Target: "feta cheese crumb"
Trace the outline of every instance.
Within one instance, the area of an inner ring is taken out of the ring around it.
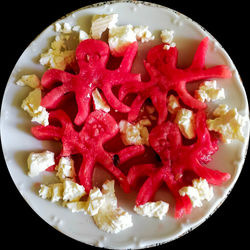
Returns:
[[[88,199],[85,205],[85,211],[91,216],[92,216],[96,215],[99,211],[99,210],[104,203],[105,202],[104,199],[103,195],[100,189],[96,187],[92,188],[89,193]]]
[[[38,88],[37,88],[32,91],[29,94],[23,101],[21,106],[23,110],[27,111],[32,118],[32,120],[30,121],[37,122],[43,125],[43,126],[47,126],[49,123],[49,114],[44,107],[40,106],[41,98],[41,90]]]
[[[143,119],[136,124],[134,125],[124,120],[121,120],[119,124],[120,134],[121,132],[121,138],[124,144],[127,145],[149,145],[149,140],[148,142],[149,137],[149,133],[147,127],[145,126],[150,126],[151,124],[150,120],[148,119]]]
[[[107,103],[103,98],[99,91],[97,90],[99,89],[95,89],[92,93],[93,100],[95,109],[98,110],[102,110],[108,113],[109,111],[110,113],[110,107]]]
[[[91,38],[90,37],[84,30],[80,30],[79,33],[79,40],[80,42],[84,40]]]
[[[188,195],[192,203],[193,207],[200,207],[203,205],[202,202],[204,200],[210,201],[213,197],[214,193],[213,192],[213,188],[209,186],[206,180],[201,178],[199,179],[194,179],[192,182],[192,186],[187,186],[183,187],[179,190],[179,194],[182,196]]]
[[[133,29],[136,35],[136,39],[141,41],[142,43],[147,42],[151,40],[154,40],[155,38],[150,31],[149,32],[148,26],[144,26],[140,25],[141,26],[135,26],[134,29]]]
[[[41,99],[41,90],[37,88],[35,89],[29,93],[29,94],[23,101],[21,106],[24,110],[28,112],[31,117],[33,117],[35,114],[35,110],[39,110],[38,109],[40,105]]]
[[[220,105],[214,110],[213,115],[217,118],[213,119],[208,119],[207,122],[208,129],[211,131],[215,131],[219,133],[220,133],[222,141],[225,143],[229,143],[233,140],[235,139],[244,142],[243,129],[244,126],[246,122],[246,119],[238,113],[237,108],[231,109],[229,109],[228,105],[224,104]]]
[[[161,221],[168,211],[169,207],[169,204],[165,202],[161,201],[156,201],[158,202],[148,202],[143,205],[137,206],[134,207],[134,211],[140,215],[144,216],[153,217],[159,218]]]
[[[170,95],[168,99],[168,111],[172,114],[176,114],[181,106],[180,105],[180,104],[177,97],[173,95]]]
[[[57,202],[61,200],[63,196],[63,184],[61,183],[58,183],[49,185],[52,189],[51,203],[52,202]]]
[[[75,202],[68,202],[66,203],[66,207],[72,211],[73,213],[78,212],[84,212],[82,213],[87,214],[86,209],[86,202],[82,201],[77,201]]]
[[[55,23],[55,30],[56,32],[60,32],[63,33],[68,34],[72,32],[72,28],[73,28],[70,23],[65,22],[63,23],[57,23],[59,22]]]
[[[55,164],[54,157],[54,153],[49,151],[45,151],[41,153],[33,153],[35,152],[30,153],[30,154],[27,160],[28,168],[28,174],[30,177],[34,177],[38,175],[49,167]]]
[[[57,171],[56,176],[63,182],[66,178],[70,178],[70,179],[74,180],[76,175],[74,167],[74,161],[69,157],[61,157],[58,164],[55,168]]]
[[[116,56],[122,56],[124,53],[128,45],[136,41],[136,34],[133,29],[133,26],[130,24],[122,26],[115,26],[109,29],[109,36],[108,41],[110,49],[112,54]]]
[[[82,197],[86,194],[85,189],[83,186],[76,183],[75,182],[68,179],[65,179],[63,183],[63,200],[66,201],[79,201],[81,197]]]
[[[15,83],[20,86],[25,86],[25,85],[30,87],[33,88],[38,88],[40,85],[40,80],[37,75],[33,74],[29,74],[31,75],[24,75]]]
[[[188,139],[193,139],[195,136],[195,116],[193,112],[193,111],[184,108],[180,108],[182,109],[179,109],[176,115],[176,117],[174,121],[178,126],[180,130],[184,137],[185,137]]]
[[[200,84],[199,89],[195,91],[195,98],[203,102],[208,101],[206,102],[221,100],[225,99],[225,95],[224,90],[223,88],[217,88],[217,84],[216,80],[212,80],[214,81],[204,81],[204,82]]]
[[[97,226],[102,230],[109,233],[117,233],[130,227],[133,226],[132,220],[132,216],[127,212],[121,208],[117,206],[117,200],[114,191],[114,181],[108,181],[104,183],[102,190],[103,196],[105,200],[104,204],[101,206],[97,214],[93,216],[93,218]]]
[[[49,186],[42,184],[40,186],[39,192],[39,196],[44,199],[51,199],[52,195],[52,188]]]
[[[113,14],[107,15],[103,14],[105,15],[94,15],[92,19],[92,22],[90,32],[92,38],[96,39],[100,39],[102,35],[103,32],[107,29],[109,29],[115,26],[118,21],[118,14]]]
[[[163,43],[166,43],[171,44],[173,40],[174,36],[174,30],[172,30],[164,29],[163,31],[162,29],[160,36]]]
[[[39,61],[41,65],[47,66],[49,68],[53,68],[63,70],[65,70],[67,66],[68,65],[72,64],[75,60],[75,51],[73,50],[68,50],[65,42],[66,38],[66,36],[56,36],[55,40],[51,43],[51,47],[46,53],[42,53],[41,56],[40,61]]]

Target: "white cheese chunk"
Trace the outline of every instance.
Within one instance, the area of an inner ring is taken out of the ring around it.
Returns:
[[[213,115],[217,118],[213,119],[208,119],[207,122],[208,129],[211,131],[215,131],[219,133],[220,133],[222,141],[225,143],[229,143],[233,140],[235,139],[244,142],[245,139],[243,135],[243,128],[246,122],[246,119],[238,113],[237,108],[231,109],[229,109],[228,105],[223,104],[221,105],[220,105],[214,110]]]
[[[55,40],[51,43],[51,48],[46,52],[41,54],[41,57],[39,61],[41,65],[47,66],[49,68],[53,68],[63,70],[65,70],[67,66],[75,62],[75,51],[73,50],[69,50],[67,47],[66,43],[67,37],[62,35],[59,36],[56,36]]]
[[[104,198],[100,189],[96,187],[92,188],[89,193],[88,199],[85,205],[85,211],[91,216],[92,216],[96,215],[101,207],[105,203]]]
[[[108,233],[117,233],[126,229],[132,226],[133,226],[132,220],[132,216],[127,212],[121,208],[117,206],[117,200],[114,191],[114,181],[107,181],[103,186],[102,190],[103,196],[105,200],[104,204],[101,206],[97,214],[93,216],[93,218],[98,228]]]
[[[122,56],[124,53],[128,45],[136,41],[136,34],[133,29],[133,26],[129,24],[128,25],[120,26],[115,26],[109,29],[109,36],[108,41],[110,49],[112,54],[116,56]]]
[[[80,42],[84,40],[91,38],[90,37],[88,34],[89,33],[87,33],[83,30],[79,30],[79,40]]]
[[[121,120],[119,124],[120,134],[121,132],[121,138],[124,144],[127,145],[149,145],[149,140],[148,142],[149,137],[149,133],[147,127],[145,126],[150,126],[151,124],[150,120],[148,119],[143,119],[136,124],[134,125],[124,120]]]
[[[170,95],[168,99],[168,110],[171,114],[175,114],[177,113],[179,108],[181,107],[177,97],[173,95]]]
[[[39,192],[39,196],[44,199],[51,199],[52,195],[52,187],[50,186],[46,186],[48,185],[41,184],[40,187]]]
[[[169,208],[169,204],[165,202],[161,201],[156,201],[158,202],[148,202],[143,205],[137,206],[134,207],[134,211],[140,215],[150,217],[155,217],[160,219],[161,221],[163,218],[167,213]]]
[[[74,167],[74,161],[69,157],[61,157],[58,164],[55,168],[57,171],[56,176],[63,182],[66,178],[70,178],[70,179],[74,180],[76,175]]]
[[[164,29],[163,31],[162,29],[160,36],[163,43],[166,43],[171,44],[173,40],[174,36],[174,30]]]
[[[63,184],[61,183],[57,183],[55,184],[50,184],[50,185],[52,189],[51,203],[52,202],[56,202],[60,201],[63,197]]]
[[[27,111],[32,118],[32,120],[30,121],[37,122],[43,125],[43,126],[47,126],[49,123],[49,114],[44,107],[40,106],[41,98],[41,90],[38,88],[37,88],[32,91],[29,94],[23,101],[21,107],[26,111]]]
[[[149,32],[148,26],[144,26],[140,25],[141,26],[135,26],[134,29],[133,29],[136,35],[136,39],[141,41],[142,43],[147,42],[151,40],[154,40],[155,37],[154,37],[150,31]]]
[[[40,80],[37,75],[33,74],[29,74],[31,75],[24,75],[15,83],[20,86],[25,86],[25,85],[30,87],[33,88],[38,88],[40,85]]]
[[[199,89],[195,91],[195,98],[203,102],[208,101],[206,102],[221,100],[225,99],[225,95],[224,90],[223,88],[217,88],[217,84],[216,80],[212,80],[214,81],[205,81],[199,85]]]
[[[201,178],[199,179],[194,179],[192,182],[192,186],[187,186],[183,187],[179,190],[179,194],[182,196],[188,195],[192,203],[193,207],[200,207],[204,204],[201,202],[205,200],[210,201],[213,197],[214,193],[213,192],[213,188],[209,186],[206,180]]]
[[[41,153],[33,153],[35,152],[30,153],[30,154],[27,160],[28,168],[28,174],[30,177],[34,177],[38,175],[49,167],[55,164],[54,157],[54,153],[49,151],[45,151]]]
[[[103,110],[103,111],[108,113],[109,111],[110,113],[110,107],[102,96],[98,90],[99,89],[95,89],[92,93],[93,100],[95,109],[98,110]]]
[[[103,14],[105,15],[94,15],[92,19],[92,22],[90,32],[92,38],[95,39],[100,39],[102,35],[103,32],[107,29],[109,29],[115,26],[118,21],[118,14],[113,14],[107,15]]]
[[[178,109],[175,120],[174,121],[178,126],[180,130],[184,137],[185,137],[188,139],[193,139],[195,136],[195,116],[193,112],[193,111],[183,108],[179,109]]]
[[[85,189],[83,186],[76,183],[75,182],[68,179],[65,179],[63,183],[63,200],[66,201],[79,201],[81,197],[82,197],[86,194]]]

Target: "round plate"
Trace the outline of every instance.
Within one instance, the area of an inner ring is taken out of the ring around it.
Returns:
[[[32,178],[27,176],[26,160],[29,153],[35,151],[41,151],[47,149],[53,151],[55,143],[37,141],[30,133],[31,124],[30,118],[20,107],[22,101],[27,95],[30,90],[28,87],[21,87],[14,84],[22,74],[35,73],[40,77],[46,69],[37,63],[40,53],[48,48],[49,42],[56,35],[53,24],[41,33],[27,48],[19,59],[11,74],[6,87],[2,103],[1,118],[1,138],[3,151],[6,163],[12,178],[20,193],[34,211],[46,222],[67,236],[90,245],[108,248],[143,248],[171,241],[185,234],[205,221],[220,205],[225,199],[233,187],[241,171],[246,154],[249,135],[249,128],[248,123],[244,129],[245,143],[235,141],[231,144],[221,145],[219,151],[215,154],[210,166],[231,174],[231,179],[221,187],[214,187],[215,197],[209,202],[204,202],[203,208],[195,208],[190,215],[178,220],[173,219],[174,202],[166,189],[162,188],[156,195],[156,199],[162,199],[170,203],[170,210],[166,218],[161,221],[159,220],[140,216],[134,213],[133,209],[136,193],[125,195],[117,185],[116,190],[120,206],[132,214],[134,226],[116,235],[108,234],[98,229],[90,217],[81,213],[73,214],[68,209],[40,198],[37,193],[38,183],[48,183],[54,181],[54,177],[47,173],[42,174],[38,177]],[[232,79],[218,80],[218,84],[225,89],[226,99],[219,103],[225,103],[232,107],[237,107],[240,114],[249,117],[247,98],[237,70],[228,55],[220,45],[211,35],[195,22],[183,15],[165,7],[141,2],[132,3],[126,2],[107,2],[80,9],[71,13],[61,20],[75,25],[79,25],[88,33],[92,14],[102,14],[119,13],[119,25],[128,24],[128,20],[133,25],[148,25],[150,29],[157,38],[154,42],[142,45],[135,63],[134,71],[144,70],[138,66],[150,47],[160,42],[159,35],[161,30],[166,28],[175,30],[175,40],[179,53],[179,65],[188,66],[199,43],[206,35],[211,40],[206,61],[207,67],[219,64],[225,64],[229,66],[233,74]]]

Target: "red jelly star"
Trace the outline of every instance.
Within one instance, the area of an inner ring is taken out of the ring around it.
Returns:
[[[146,180],[140,189],[136,199],[136,206],[142,205],[152,199],[155,193],[163,183],[165,183],[175,198],[176,202],[175,217],[180,218],[185,214],[191,213],[192,205],[188,196],[181,197],[179,193],[180,188],[188,184],[184,177],[186,170],[192,171],[197,176],[204,178],[211,184],[216,185],[220,185],[230,178],[230,174],[211,169],[202,165],[203,162],[208,163],[211,159],[211,155],[217,151],[218,147],[216,141],[212,140],[206,125],[206,116],[204,111],[199,111],[196,115],[196,127],[197,135],[196,142],[191,145],[183,145],[182,138],[177,125],[169,121],[161,124],[152,129],[149,138],[150,145],[160,157],[162,164],[160,167],[152,164],[140,165],[133,166],[129,171],[127,178],[130,185],[134,186],[139,178],[147,176]]]
[[[56,121],[57,125],[40,126],[36,126],[31,129],[32,134],[38,139],[43,140],[60,140],[62,143],[62,149],[59,157],[65,156],[66,157],[77,154],[81,154],[83,159],[78,174],[79,182],[84,186],[86,191],[89,192],[92,188],[92,176],[95,163],[98,163],[105,167],[109,172],[115,176],[120,183],[125,192],[129,192],[129,185],[125,176],[117,166],[118,165],[136,156],[144,153],[144,146],[133,146],[122,149],[120,152],[116,153],[106,152],[102,145],[114,137],[118,133],[119,129],[117,124],[113,117],[102,111],[95,111],[90,114],[86,120],[82,129],[79,133],[75,130],[71,120],[63,110],[50,111],[49,119],[51,123]],[[113,160],[115,155],[119,158],[119,162]],[[58,127],[58,121],[60,124]]]
[[[112,91],[112,86],[121,85],[128,81],[140,81],[140,75],[130,73],[133,61],[137,51],[138,46],[136,42],[128,46],[119,68],[115,70],[110,70],[106,68],[110,53],[108,45],[103,41],[91,39],[87,39],[80,43],[76,50],[76,59],[78,63],[80,72],[76,75],[63,71],[55,69],[51,69],[45,72],[41,80],[41,85],[46,89],[50,89],[50,91],[42,98],[41,105],[49,109],[55,109],[62,99],[64,95],[70,92],[74,92],[78,108],[78,112],[74,120],[75,124],[80,125],[84,122],[90,112],[90,104],[92,97],[92,92],[97,88],[101,89],[110,106],[116,110],[123,112],[127,112],[131,109],[116,98]],[[57,86],[59,82],[61,85]]]
[[[149,74],[150,78],[149,82],[132,82],[124,84],[120,89],[119,94],[119,99],[122,100],[128,93],[136,93],[137,95],[133,102],[127,120],[132,121],[136,119],[142,106],[146,99],[150,98],[158,113],[158,124],[160,124],[166,120],[167,114],[167,96],[170,90],[174,90],[178,95],[184,104],[191,108],[200,110],[206,108],[206,104],[192,97],[186,88],[186,84],[194,81],[215,78],[231,78],[231,73],[227,66],[223,65],[220,65],[209,68],[205,68],[205,58],[209,40],[206,36],[201,42],[196,52],[191,65],[187,68],[183,69],[177,68],[178,51],[176,47],[170,47],[168,50],[164,49],[165,44],[158,45],[152,48],[148,53],[146,61],[144,63],[145,67]]]

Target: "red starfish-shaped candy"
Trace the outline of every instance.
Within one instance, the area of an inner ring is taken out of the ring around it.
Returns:
[[[121,85],[128,81],[140,81],[140,75],[130,73],[133,61],[137,51],[138,46],[136,42],[128,46],[119,68],[115,70],[110,70],[106,68],[110,53],[108,45],[103,41],[91,39],[87,39],[80,43],[76,50],[76,59],[78,63],[80,71],[78,75],[74,75],[67,72],[55,69],[51,69],[45,72],[41,80],[42,86],[46,89],[51,89],[55,83],[61,83],[61,85],[54,88],[44,96],[41,102],[41,105],[49,109],[55,109],[66,93],[74,92],[78,108],[78,112],[74,120],[75,124],[80,125],[85,121],[90,111],[90,104],[92,96],[92,92],[97,88],[102,90],[110,106],[116,110],[123,112],[131,111],[129,107],[125,105],[116,98],[112,91],[112,86]]]
[[[92,187],[92,176],[95,163],[98,163],[105,167],[109,172],[115,176],[123,188],[125,192],[129,192],[129,185],[125,176],[116,166],[136,156],[144,153],[144,148],[142,145],[126,147],[117,154],[108,152],[103,148],[103,144],[112,138],[118,133],[119,129],[117,124],[113,117],[102,111],[95,111],[90,114],[86,120],[82,129],[79,133],[75,130],[71,120],[65,112],[61,110],[57,110],[55,111],[51,111],[49,117],[50,123],[57,122],[57,125],[37,126],[33,127],[31,131],[35,137],[41,140],[61,140],[62,144],[62,149],[59,157],[65,156],[66,157],[77,154],[81,154],[83,159],[78,174],[79,181],[85,188],[88,193]],[[119,161],[114,162],[114,158],[115,154]],[[57,126],[59,121],[60,126]]]
[[[223,173],[217,170],[213,170],[200,164],[203,163],[208,163],[211,159],[211,155],[218,151],[217,143],[211,139],[209,132],[206,126],[206,115],[202,110],[196,114],[196,121],[197,141],[193,144],[188,146],[182,144],[182,138],[177,125],[169,121],[155,127],[151,132],[149,138],[150,144],[160,157],[162,162],[162,164],[159,168],[152,164],[133,166],[129,171],[127,178],[130,185],[134,185],[138,178],[142,176],[148,176],[142,187],[141,187],[136,200],[136,206],[141,205],[151,200],[153,196],[164,181],[176,199],[176,206],[175,217],[179,218],[191,212],[192,206],[190,199],[186,196],[182,197],[179,193],[180,188],[187,185],[184,176],[185,175],[184,171],[189,170],[193,172],[198,176],[207,180],[209,184],[220,185],[231,177],[228,173]]]
[[[168,50],[164,49],[165,44],[163,44],[153,47],[148,53],[146,61],[143,63],[150,76],[150,80],[147,82],[128,82],[121,87],[119,93],[119,99],[122,100],[128,93],[137,93],[137,95],[133,102],[127,120],[132,121],[136,119],[143,104],[147,98],[150,98],[158,113],[158,124],[160,124],[166,120],[167,114],[167,95],[170,90],[174,90],[178,95],[184,104],[194,109],[201,109],[206,108],[206,104],[201,102],[190,95],[186,88],[186,84],[193,81],[215,78],[231,78],[231,73],[227,66],[220,65],[206,69],[205,66],[205,58],[209,40],[206,36],[201,42],[195,54],[192,64],[188,68],[184,69],[177,68],[177,63],[178,51],[176,47],[170,47]]]

